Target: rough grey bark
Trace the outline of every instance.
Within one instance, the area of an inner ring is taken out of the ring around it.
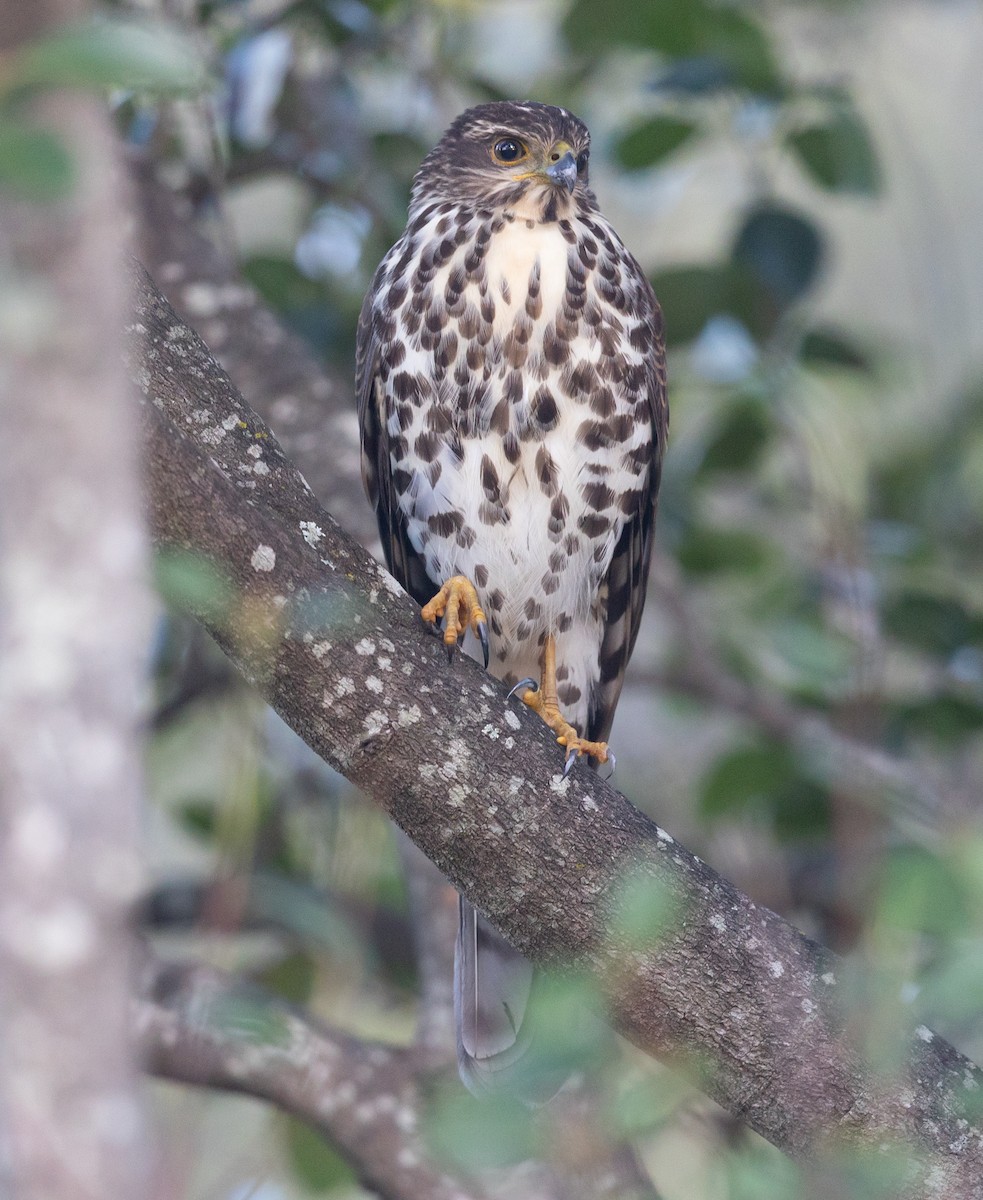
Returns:
[[[119,246],[121,185],[107,119],[98,100],[53,94],[35,102],[34,114],[72,149],[78,179],[70,197],[43,206],[0,196],[0,265],[5,291],[0,329],[0,861],[0,1117],[10,1193],[20,1200],[145,1195],[149,1160],[143,1099],[128,1017],[133,946],[128,916],[141,882],[138,836],[140,789],[138,734],[150,612],[141,529],[134,404],[120,359],[121,323],[129,307]],[[59,19],[83,16],[88,6],[63,0],[19,7],[5,30],[27,38]]]
[[[355,1039],[301,1014],[281,1000],[210,967],[151,965],[134,1015],[149,1069],[166,1078],[258,1096],[312,1124],[352,1163],[362,1183],[385,1200],[481,1200],[486,1194],[479,1184],[455,1177],[435,1163],[421,1135],[422,1109],[415,1057],[406,1051]]]
[[[160,546],[194,553],[214,565],[235,601],[224,614],[204,605],[198,614],[242,671],[312,747],[379,802],[446,875],[523,953],[544,966],[585,969],[598,982],[614,1026],[644,1050],[698,1072],[706,1092],[780,1148],[803,1159],[844,1143],[865,1151],[912,1154],[909,1195],[975,1200],[983,1196],[983,1134],[963,1110],[983,1081],[978,1068],[929,1031],[897,1029],[901,1066],[889,1076],[878,1072],[853,1038],[837,960],[770,911],[758,907],[630,805],[612,786],[580,766],[564,781],[560,752],[545,727],[468,659],[447,667],[440,644],[422,630],[416,609],[384,571],[323,512],[266,427],[245,406],[199,340],[144,282],[133,354],[147,404],[148,482],[153,529]]]

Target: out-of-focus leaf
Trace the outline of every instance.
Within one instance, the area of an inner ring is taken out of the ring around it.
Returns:
[[[244,991],[220,995],[211,1002],[208,1011],[208,1023],[231,1036],[265,1046],[285,1046],[289,1044],[289,1033],[284,1016],[261,994],[252,995]]]
[[[308,1192],[320,1195],[327,1194],[343,1188],[347,1191],[355,1184],[355,1175],[338,1153],[327,1143],[321,1135],[299,1120],[288,1116],[281,1116],[284,1143],[288,1160],[294,1176]]]
[[[60,199],[71,192],[75,178],[74,162],[68,150],[58,136],[47,130],[22,123],[9,114],[0,114],[0,187],[22,198],[37,201],[51,201]]]
[[[854,111],[841,111],[825,124],[816,124],[790,133],[786,141],[813,182],[826,190],[876,196],[882,190],[882,175],[876,152],[865,125]]]
[[[304,952],[297,952],[288,956],[263,972],[259,977],[259,982],[268,989],[293,1004],[302,1005],[309,1001],[316,978],[316,967],[311,957]]]
[[[739,813],[753,808],[764,809],[772,797],[794,779],[796,772],[794,758],[788,750],[777,744],[766,743],[739,747],[718,758],[702,780],[699,804],[701,813],[708,817]]]
[[[885,631],[892,636],[931,653],[950,655],[971,639],[974,633],[974,623],[968,612],[957,600],[923,591],[907,590],[890,597],[883,607],[882,618]]]
[[[787,208],[771,204],[761,204],[748,214],[735,239],[732,254],[733,262],[747,271],[765,290],[778,310],[784,310],[801,297],[815,283],[823,257],[822,241],[816,226],[804,216]]]
[[[839,331],[826,328],[818,328],[807,333],[802,341],[799,355],[801,362],[810,365],[839,367],[869,373],[873,372],[873,365],[867,352],[848,336]]]
[[[454,1166],[469,1171],[509,1166],[535,1156],[537,1152],[535,1125],[529,1118],[529,1108],[511,1096],[494,1094],[478,1099],[462,1091],[459,1085],[440,1092],[425,1120],[424,1134],[435,1155]]]
[[[697,132],[698,126],[693,122],[665,116],[655,116],[633,127],[618,140],[614,147],[614,156],[621,165],[630,170],[637,170],[653,166],[671,154],[686,142]]]
[[[970,699],[951,695],[941,695],[901,706],[895,710],[896,720],[908,736],[928,736],[944,743],[955,743],[983,730],[983,705]]]
[[[612,906],[614,914],[609,934],[613,939],[639,947],[657,945],[659,941],[672,926],[678,916],[678,898],[666,888],[660,880],[640,871],[632,871],[620,882]]]
[[[737,818],[746,812],[768,817],[776,837],[789,840],[809,839],[828,832],[830,817],[829,797],[824,788],[802,774],[795,756],[786,746],[775,742],[764,741],[749,745],[740,746],[718,758],[704,776],[701,784],[699,806],[702,814],[710,819],[726,815]]]
[[[725,410],[715,432],[706,447],[700,467],[700,474],[752,470],[759,462],[773,431],[770,413],[758,398],[747,397],[738,400]]]
[[[45,85],[74,87],[119,88],[166,93],[188,94],[203,91],[210,83],[208,69],[199,52],[196,42],[166,22],[112,16],[61,29],[23,49],[11,65],[9,77],[15,86]]]
[[[844,679],[851,669],[855,655],[855,650],[848,639],[832,632],[819,624],[800,619],[787,619],[773,626],[769,631],[772,643],[788,664],[796,670],[800,677],[800,686],[819,687]]]
[[[760,570],[769,560],[769,548],[761,538],[744,530],[703,527],[694,527],[689,530],[675,550],[678,561],[685,571],[695,575],[705,575],[727,571],[752,572]]]
[[[234,602],[235,593],[229,581],[220,575],[214,566],[204,559],[184,552],[167,550],[157,554],[154,561],[156,587],[167,603],[213,621],[222,621]]]
[[[879,901],[880,918],[889,926],[928,933],[955,934],[966,927],[968,915],[965,895],[952,863],[943,857],[917,847],[908,845],[893,852],[887,860]]]
[[[726,268],[694,265],[669,269],[654,275],[652,282],[665,314],[667,343],[671,346],[688,343],[696,338],[713,315],[723,312],[732,312],[729,290],[729,281]]]
[[[680,59],[672,62],[654,78],[651,85],[652,90],[692,96],[698,96],[732,87],[735,83],[735,73],[729,65],[718,60],[703,57]]]
[[[733,6],[710,3],[706,0],[648,0],[643,5],[634,0],[607,0],[602,5],[593,0],[576,0],[565,21],[564,31],[572,47],[582,53],[597,54],[599,47],[618,43],[650,48],[670,57],[692,60],[703,59],[725,66],[739,86],[764,94],[779,94],[782,88],[780,73],[767,34],[751,16]]]
[[[180,825],[189,833],[201,841],[210,842],[214,839],[217,825],[216,808],[214,802],[203,798],[195,798],[185,801],[180,807],[177,814]]]

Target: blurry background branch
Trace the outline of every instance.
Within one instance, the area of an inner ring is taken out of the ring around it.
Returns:
[[[910,1146],[912,1174],[897,1194],[974,1197],[983,1177],[983,1140],[965,1126],[966,1098],[980,1083],[979,1071],[938,1038],[895,1032],[893,1044],[906,1046],[898,1083],[883,1091],[876,1072],[845,1027],[840,967],[779,918],[752,904],[586,770],[562,783],[552,739],[534,717],[505,705],[504,692],[465,659],[448,671],[437,647],[422,631],[414,607],[320,507],[267,428],[246,407],[196,337],[180,323],[146,281],[140,281],[133,373],[145,392],[152,523],[160,548],[194,555],[217,575],[217,592],[190,604],[237,665],[306,741],[382,804],[460,889],[489,914],[511,941],[539,963],[587,968],[603,993],[614,1024],[641,1047],[663,1056],[712,1064],[705,1089],[769,1139],[793,1154],[814,1155],[826,1139],[847,1138],[874,1151],[886,1139]]]
[[[6,155],[0,154],[0,555],[0,1027],[4,1029],[0,1097],[1,1192],[19,1200],[65,1200],[103,1196],[145,1197],[154,1193],[154,1146],[128,1017],[136,947],[129,917],[144,876],[139,832],[142,797],[140,724],[151,610],[137,460],[136,414],[121,356],[121,327],[129,308],[119,239],[126,190],[106,106],[43,58],[65,20],[82,21],[92,9],[84,0],[39,0],[35,5],[0,5],[0,131]],[[22,72],[33,82],[12,102],[6,91]]]

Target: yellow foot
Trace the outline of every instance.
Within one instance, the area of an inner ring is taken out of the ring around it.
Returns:
[[[521,680],[512,691],[521,691],[521,700],[535,711],[557,736],[557,742],[568,750],[563,773],[567,775],[576,759],[583,755],[594,758],[599,763],[613,762],[614,758],[606,743],[587,740],[581,737],[560,711],[557,696],[555,639],[551,634],[547,639],[544,647],[541,685],[532,679]]]
[[[459,575],[447,580],[436,595],[420,610],[423,620],[436,626],[439,618],[444,617],[443,639],[450,661],[459,639],[469,627],[481,644],[485,668],[489,663],[489,642],[486,617],[480,605],[477,593],[471,582],[465,576]]]

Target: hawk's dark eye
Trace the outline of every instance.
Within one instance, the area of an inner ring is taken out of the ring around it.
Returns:
[[[522,141],[512,138],[507,138],[499,141],[494,145],[493,155],[497,162],[510,164],[518,162],[525,158],[528,152],[527,148]]]
[[[589,159],[589,151],[586,150],[581,152],[577,158],[576,164],[578,173],[583,173],[587,167]]]

